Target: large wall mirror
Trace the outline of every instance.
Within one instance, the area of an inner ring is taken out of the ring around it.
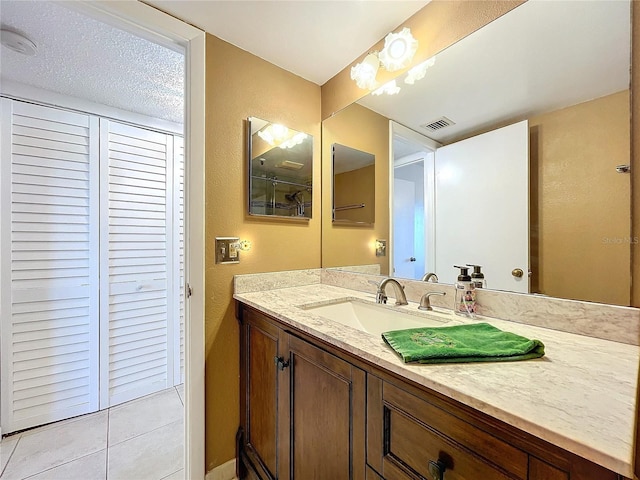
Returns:
[[[373,224],[375,220],[375,155],[348,146],[335,143],[332,147],[333,209],[333,218],[334,222],[362,224]]]
[[[357,126],[371,135],[389,135],[389,119],[432,141],[415,142],[401,134],[391,139],[391,166],[387,182],[393,179],[393,162],[407,165],[407,159],[418,158],[438,149],[425,150],[424,144],[447,146],[524,120],[528,121],[529,161],[529,233],[531,280],[530,292],[558,297],[625,305],[630,304],[630,251],[634,240],[630,234],[630,175],[615,167],[630,164],[630,5],[628,1],[604,2],[544,2],[528,1],[437,55],[425,78],[409,86],[399,77],[400,94],[392,96],[367,96],[324,122],[338,123],[336,118],[358,109],[387,120],[387,128],[362,123]],[[324,242],[331,244],[332,231],[323,231],[323,266],[337,266]],[[407,255],[423,262],[411,277],[418,278],[428,271],[428,255]],[[478,184],[475,192],[459,192],[472,202],[483,196],[483,184]],[[388,191],[376,191],[376,199],[391,206]],[[415,222],[415,229],[429,229],[424,212],[419,212],[424,223]],[[494,173],[509,183],[509,169],[501,169]],[[392,220],[388,229],[391,251],[395,247]],[[425,239],[434,233],[426,231]]]
[[[248,201],[249,215],[306,219],[312,218],[313,136],[294,130],[282,125],[254,117],[247,119],[248,129],[248,143],[247,148],[249,160]]]

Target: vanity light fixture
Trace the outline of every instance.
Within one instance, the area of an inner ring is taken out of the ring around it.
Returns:
[[[364,58],[362,62],[355,65],[351,70],[351,79],[355,81],[359,88],[372,90],[377,87],[377,82],[376,77],[380,64],[377,52],[371,52]]]
[[[291,148],[302,143],[306,139],[308,135],[302,132],[298,132],[290,138],[284,141],[278,145],[281,149]]]
[[[394,79],[386,83],[378,89],[371,92],[371,95],[382,95],[384,92],[388,95],[394,95],[400,92],[400,88]]]
[[[381,64],[388,72],[393,72],[407,67],[411,62],[418,46],[418,42],[412,35],[410,29],[405,27],[398,33],[389,33],[385,38],[384,48],[379,53],[374,51],[366,55],[362,62],[357,64],[351,68],[351,79],[355,81],[359,88],[363,89],[374,90],[379,87],[376,76]],[[390,94],[398,93],[399,89],[397,85],[392,93],[387,90],[384,91]]]
[[[396,94],[400,92],[400,87],[396,85],[396,80],[392,80],[376,90],[372,91],[372,95],[381,95],[386,93],[388,95],[392,95]]]
[[[412,68],[408,71],[407,75],[404,81],[406,84],[413,85],[415,82],[424,78],[426,74],[427,69],[435,64],[436,57],[434,56]]]
[[[278,146],[283,149],[290,148],[302,143],[307,138],[307,134],[300,132],[292,133],[286,126],[279,124],[270,124],[257,132],[259,137],[272,146]]]
[[[281,143],[286,140],[289,134],[289,130],[286,126],[279,124],[270,124],[257,132],[258,136],[268,143],[269,145],[274,146]]]
[[[379,60],[386,70],[393,72],[407,67],[413,58],[418,46],[418,41],[412,35],[410,29],[405,27],[398,33],[389,33],[385,38],[385,45],[379,55]]]

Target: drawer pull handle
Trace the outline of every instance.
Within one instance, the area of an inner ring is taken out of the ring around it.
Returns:
[[[289,361],[285,361],[283,357],[278,357],[277,355],[274,359],[276,366],[277,364],[278,369],[282,371],[289,366],[290,362]]]
[[[429,461],[428,466],[428,470],[430,475],[433,480],[444,480],[444,475],[446,468],[445,464],[439,460],[437,461]]]

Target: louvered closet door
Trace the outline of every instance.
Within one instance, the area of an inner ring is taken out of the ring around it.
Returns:
[[[93,117],[1,98],[0,229],[0,269],[1,275],[0,308],[2,347],[1,376],[2,434],[97,410],[98,406],[98,167],[98,120]]]
[[[185,297],[184,293],[185,283],[185,268],[184,215],[184,143],[182,137],[174,136],[174,166],[175,190],[176,192],[174,202],[174,237],[177,243],[177,258],[178,262],[177,267],[179,274],[179,280],[176,284],[174,295],[178,302],[179,328],[179,363],[175,378],[176,378],[175,384],[184,383],[185,373]]]
[[[111,121],[100,119],[101,149],[101,338],[101,408],[114,405],[173,385],[175,337],[178,333],[177,303],[173,295],[176,273],[173,269],[174,261],[173,216],[173,136]]]

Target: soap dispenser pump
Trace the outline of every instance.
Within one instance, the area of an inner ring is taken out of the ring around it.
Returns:
[[[481,270],[482,266],[478,265],[471,264],[467,264],[468,267],[473,267],[473,271],[470,276],[471,276],[471,280],[473,284],[474,288],[486,288],[486,282],[485,277]]]
[[[464,316],[474,316],[476,311],[475,290],[474,285],[467,266],[453,266],[461,270],[457,278],[457,281],[455,285],[455,313]]]

